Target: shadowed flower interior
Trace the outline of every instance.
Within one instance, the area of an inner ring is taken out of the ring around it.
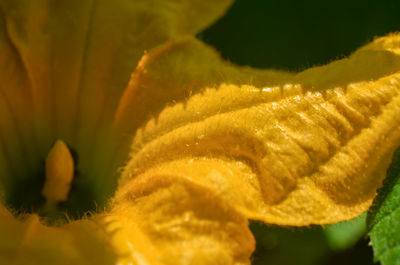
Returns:
[[[297,73],[239,67],[225,61],[211,48],[192,36],[223,14],[231,1],[128,1],[124,0],[108,1],[0,0],[0,171],[0,185],[6,206],[0,204],[0,234],[6,235],[8,242],[0,241],[0,263],[46,264],[248,264],[256,243],[248,227],[248,220],[258,220],[270,224],[299,226],[334,223],[356,217],[369,208],[383,179],[396,147],[400,145],[400,35],[396,34],[377,39],[345,59]]]
[[[157,2],[139,2],[119,1],[111,3],[104,1],[23,1],[1,1],[1,67],[2,71],[1,110],[1,183],[6,203],[19,212],[37,212],[44,202],[41,192],[45,179],[45,158],[56,140],[60,139],[68,145],[74,159],[75,171],[68,200],[61,205],[62,210],[68,210],[71,217],[78,217],[89,210],[102,209],[115,188],[119,168],[127,157],[131,131],[117,131],[112,129],[112,121],[121,96],[138,61],[145,51],[175,35],[198,32],[216,18],[229,1],[220,1],[215,12],[208,4],[194,3],[198,11],[190,11],[191,23],[181,23],[183,10],[188,8],[185,3],[167,1],[156,10],[151,7]],[[136,113],[123,122],[144,120],[149,113]]]

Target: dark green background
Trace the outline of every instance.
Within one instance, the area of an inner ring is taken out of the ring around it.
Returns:
[[[198,37],[218,50],[224,58],[241,65],[248,65],[261,68],[275,68],[295,71],[299,71],[312,66],[325,64],[333,60],[347,56],[361,46],[369,42],[378,36],[382,36],[391,32],[400,31],[400,0],[335,1],[255,0],[237,0],[225,16]],[[362,239],[358,244],[347,250],[337,251],[330,248],[323,233],[323,228],[317,227],[296,229],[290,228],[268,227],[264,225],[253,223],[251,227],[257,241],[257,248],[253,258],[253,264],[284,265],[348,264],[355,265],[360,264],[364,265],[373,264],[372,257],[372,252],[367,239]]]
[[[225,16],[214,25],[198,36],[219,50],[226,59],[244,65],[250,65],[256,67],[271,67],[292,70],[299,70],[316,65],[324,64],[335,59],[349,55],[354,50],[370,41],[376,36],[381,36],[391,32],[400,30],[400,0],[331,1],[262,0],[237,0]]]

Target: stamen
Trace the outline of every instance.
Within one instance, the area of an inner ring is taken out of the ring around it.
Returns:
[[[46,180],[44,186],[42,190],[42,194],[47,200],[46,205],[54,205],[61,201],[66,201],[67,199],[70,188],[70,185],[73,179],[74,175],[74,161],[69,149],[65,143],[58,139],[47,155],[45,167],[46,173]]]

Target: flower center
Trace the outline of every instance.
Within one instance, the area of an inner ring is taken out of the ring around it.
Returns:
[[[37,166],[28,177],[22,179],[14,178],[14,182],[10,185],[5,187],[5,199],[8,207],[15,210],[17,214],[32,213],[36,213],[47,219],[49,223],[60,222],[70,219],[78,219],[90,212],[94,212],[99,205],[102,206],[105,202],[96,196],[96,190],[93,184],[81,172],[78,162],[78,156],[76,151],[70,147],[62,140],[57,140],[47,153],[47,156],[43,156],[37,160]]]

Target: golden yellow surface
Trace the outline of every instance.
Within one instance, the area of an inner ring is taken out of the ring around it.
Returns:
[[[254,248],[254,240],[247,226],[247,219],[259,220],[271,224],[299,226],[334,223],[356,217],[368,209],[384,177],[394,150],[400,143],[400,76],[398,72],[400,35],[392,35],[375,41],[357,52],[349,58],[291,76],[283,74],[282,80],[292,80],[280,85],[278,81],[271,81],[272,86],[259,86],[231,84],[220,84],[212,79],[217,85],[206,88],[182,102],[166,108],[137,132],[133,140],[131,158],[124,170],[119,188],[113,200],[110,218],[119,229],[115,238],[118,245],[135,260],[136,254],[122,245],[131,244],[136,240],[122,237],[132,231],[140,231],[140,236],[153,254],[140,256],[144,264],[156,264],[154,258],[162,264],[249,264],[249,258]],[[158,65],[149,64],[149,68],[140,69],[138,75],[133,77],[133,83],[139,75],[148,84],[160,82],[160,77],[154,78]],[[366,79],[369,69],[355,63],[370,60],[373,54],[378,65],[385,65]],[[185,89],[185,83],[177,82],[177,89]],[[354,71],[347,73],[342,70],[355,67]],[[128,228],[125,223],[135,223],[134,228]]]
[[[368,209],[384,177],[394,149],[400,145],[400,34],[394,34],[379,38],[344,59],[298,73],[254,69],[229,63],[223,60],[215,50],[192,36],[222,15],[231,1],[146,1],[56,1],[0,0],[0,134],[2,142],[0,156],[1,194],[30,178],[48,153],[57,138],[74,147],[80,158],[78,170],[98,198],[103,199],[112,192],[117,168],[126,161],[118,188],[106,209],[101,209],[90,217],[51,226],[36,214],[17,216],[0,203],[0,264],[41,264],[198,265],[248,264],[256,243],[248,227],[249,219],[262,221],[268,224],[302,226],[333,223],[353,218]],[[69,179],[71,168],[71,164],[62,171],[57,179]],[[65,189],[54,188],[56,200],[64,199]],[[48,164],[55,171],[63,167],[56,159]],[[63,148],[61,161],[71,161]]]
[[[132,179],[128,186],[122,186],[123,193],[130,194],[140,186],[154,186],[159,180],[145,180],[175,175],[205,186],[217,193],[237,210],[250,218],[259,219],[271,223],[290,225],[324,224],[352,218],[366,210],[382,180],[400,136],[400,115],[399,76],[394,75],[377,81],[353,84],[345,90],[338,88],[322,92],[304,92],[300,85],[287,85],[283,87],[261,88],[246,86],[239,87],[231,85],[205,91],[202,95],[196,95],[183,104],[164,110],[159,117],[140,130],[134,140],[132,149],[136,151],[125,170],[125,182]]]

